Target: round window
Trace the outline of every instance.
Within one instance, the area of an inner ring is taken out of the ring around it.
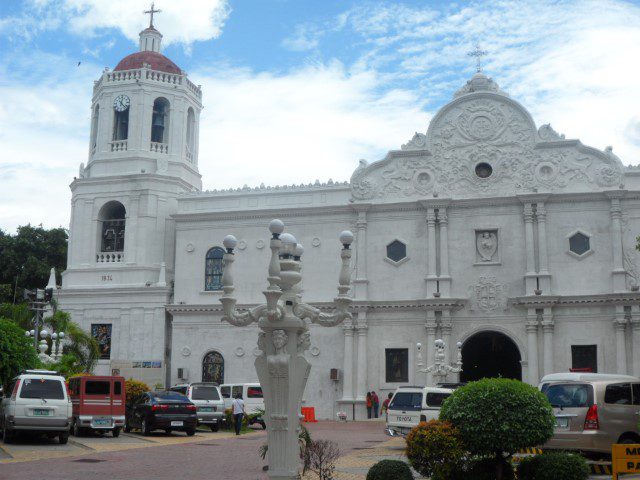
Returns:
[[[492,173],[492,168],[490,164],[482,162],[477,165],[476,164],[475,171],[476,175],[481,178],[488,178]]]

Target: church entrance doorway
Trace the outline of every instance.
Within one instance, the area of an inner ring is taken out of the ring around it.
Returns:
[[[521,356],[518,347],[507,335],[494,331],[483,331],[472,336],[463,343],[462,354],[463,369],[460,375],[461,382],[468,382],[478,380],[482,378],[490,378],[501,377],[522,380]]]

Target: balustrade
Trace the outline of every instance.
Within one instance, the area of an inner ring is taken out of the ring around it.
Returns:
[[[155,152],[168,154],[168,144],[163,143],[159,142],[151,142],[150,145],[150,151]]]
[[[175,85],[186,85],[187,89],[199,98],[202,96],[201,88],[188,80],[185,75],[162,72],[145,68],[129,70],[107,72],[101,79],[94,83],[94,91],[100,86],[103,80],[107,82],[121,82],[135,80],[146,80]]]
[[[118,141],[114,141],[110,142],[111,150],[112,152],[125,151],[128,149],[127,146],[127,140],[116,140]]]
[[[124,263],[124,252],[99,252],[96,256],[96,263]]]

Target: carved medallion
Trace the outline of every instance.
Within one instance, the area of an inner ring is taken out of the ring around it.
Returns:
[[[480,276],[477,284],[470,287],[471,310],[487,312],[506,309],[507,304],[507,300],[503,285],[497,282],[496,276]]]
[[[497,261],[496,255],[498,247],[497,231],[476,231],[476,245],[479,262],[488,262]]]

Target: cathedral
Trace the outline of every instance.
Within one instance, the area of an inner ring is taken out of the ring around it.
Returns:
[[[112,70],[106,69],[94,84],[88,158],[71,184],[71,214],[68,261],[59,298],[60,307],[98,340],[101,352],[95,374],[117,374],[142,380],[155,387],[197,381],[256,382],[257,326],[238,328],[221,321],[223,237],[231,233],[238,238],[234,267],[238,307],[249,308],[262,302],[270,258],[268,222],[278,217],[305,248],[303,258],[303,299],[321,309],[329,309],[336,294],[340,267],[339,232],[350,228],[354,233],[352,272],[353,319],[335,328],[311,328],[311,344],[305,355],[312,366],[303,401],[321,418],[334,418],[338,410],[363,419],[365,394],[374,389],[382,399],[399,386],[431,384],[435,378],[424,368],[434,362],[436,339],[444,340],[444,359],[453,367],[447,381],[467,381],[489,376],[516,378],[535,385],[544,374],[566,370],[640,374],[640,296],[635,236],[640,232],[640,168],[625,167],[609,146],[604,152],[558,133],[548,124],[537,127],[528,111],[481,71],[474,75],[433,118],[427,128],[377,162],[360,161],[349,182],[202,191],[198,142],[203,93],[175,63],[161,53],[162,34],[151,25],[140,33],[139,51],[123,58]]]

